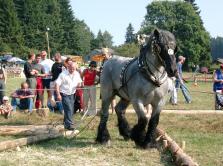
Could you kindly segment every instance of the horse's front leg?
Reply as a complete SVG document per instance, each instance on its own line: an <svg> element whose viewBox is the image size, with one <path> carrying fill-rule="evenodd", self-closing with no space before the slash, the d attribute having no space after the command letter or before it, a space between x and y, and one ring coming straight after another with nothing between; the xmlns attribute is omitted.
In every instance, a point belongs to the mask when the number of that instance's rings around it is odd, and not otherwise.
<svg viewBox="0 0 223 166"><path fill-rule="evenodd" d="M100 123L98 127L98 131L97 135L96 142L103 144L109 143L108 142L110 139L110 135L107 128L107 123L109 115L109 107L111 100L103 100L102 102L102 106L100 119Z"/></svg>
<svg viewBox="0 0 223 166"><path fill-rule="evenodd" d="M121 136L122 135L126 141L127 140L130 138L130 128L127 120L125 116L126 108L128 107L129 103L130 102L123 99L120 99L120 100L116 106L115 109L117 115L118 121L119 132Z"/></svg>
<svg viewBox="0 0 223 166"><path fill-rule="evenodd" d="M149 121L148 129L146 135L144 142L144 148L151 148L155 147L155 136L156 128L159 122L159 118L161 110L162 109L158 106L156 107L154 107L151 117Z"/></svg>
<svg viewBox="0 0 223 166"><path fill-rule="evenodd" d="M145 134L145 129L147 125L148 121L146 116L144 112L144 105L139 101L134 101L136 102L132 102L134 108L137 114L138 118L138 122L132 129L131 134L131 138L135 143L138 146L143 147L146 133Z"/></svg>

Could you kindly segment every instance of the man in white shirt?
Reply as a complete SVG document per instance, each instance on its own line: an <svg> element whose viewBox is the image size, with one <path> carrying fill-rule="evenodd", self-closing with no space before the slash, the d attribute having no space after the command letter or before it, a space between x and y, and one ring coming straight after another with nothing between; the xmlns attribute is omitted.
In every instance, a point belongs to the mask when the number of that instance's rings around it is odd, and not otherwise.
<svg viewBox="0 0 223 166"><path fill-rule="evenodd" d="M52 66L54 63L51 59L47 59L47 55L46 51L42 51L41 53L42 61L40 63L44 68L45 74L46 76L42 78L43 85L43 89L47 88L45 89L47 89L48 97L48 99L51 95L50 94L50 84L52 76L51 75L51 70Z"/></svg>
<svg viewBox="0 0 223 166"><path fill-rule="evenodd" d="M59 76L56 81L56 87L55 85L57 97L58 101L62 101L62 103L64 110L64 128L70 130L74 130L72 118L73 116L74 106L75 98L76 88L81 86L82 81L79 72L76 71L77 65L75 62L73 62L68 65L68 70L63 71Z"/></svg>

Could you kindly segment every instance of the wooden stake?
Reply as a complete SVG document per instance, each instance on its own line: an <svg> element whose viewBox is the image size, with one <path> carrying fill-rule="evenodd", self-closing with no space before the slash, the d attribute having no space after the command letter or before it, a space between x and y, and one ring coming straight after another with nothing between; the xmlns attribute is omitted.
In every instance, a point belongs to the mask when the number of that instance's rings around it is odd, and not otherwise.
<svg viewBox="0 0 223 166"><path fill-rule="evenodd" d="M181 165L188 166L198 166L198 164L193 161L192 158L185 153L183 151L174 140L170 137L162 130L158 128L157 128L156 132L159 138L160 135L162 135L161 140L164 141L164 140L167 141L168 148L174 157L176 165L179 166L183 166Z"/></svg>

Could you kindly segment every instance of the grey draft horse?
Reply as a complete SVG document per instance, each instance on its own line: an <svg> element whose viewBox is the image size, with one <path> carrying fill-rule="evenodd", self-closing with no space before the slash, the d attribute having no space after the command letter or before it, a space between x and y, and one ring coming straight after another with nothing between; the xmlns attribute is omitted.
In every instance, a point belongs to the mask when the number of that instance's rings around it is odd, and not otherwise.
<svg viewBox="0 0 223 166"><path fill-rule="evenodd" d="M107 128L107 123L109 115L109 106L115 95L119 95L120 99L115 108L118 120L119 133L127 140L130 138L134 141L136 145L145 148L150 147L154 145L154 136L156 128L159 122L159 117L163 103L164 97L168 92L169 88L168 81L169 77L175 76L176 72L176 61L175 54L177 50L176 41L174 35L168 31L156 29L150 35L145 45L141 48L139 57L132 59L117 56L106 61L103 68L101 76L101 90L102 104L100 122L97 135L96 142L106 144L110 139L110 135ZM131 130L125 116L126 109L131 102L138 117L138 122ZM151 103L153 109L149 123L144 111L144 107ZM148 128L146 133L146 127L148 123Z"/></svg>

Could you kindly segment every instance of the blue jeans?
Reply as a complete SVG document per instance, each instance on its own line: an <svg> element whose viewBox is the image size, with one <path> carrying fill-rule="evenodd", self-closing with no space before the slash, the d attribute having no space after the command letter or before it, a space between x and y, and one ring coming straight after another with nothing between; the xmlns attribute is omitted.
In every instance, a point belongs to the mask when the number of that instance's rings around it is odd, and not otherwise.
<svg viewBox="0 0 223 166"><path fill-rule="evenodd" d="M64 111L64 127L67 128L71 127L73 124L72 118L73 116L74 110L74 106L75 96L73 95L68 95L61 93L62 101L62 103Z"/></svg>
<svg viewBox="0 0 223 166"><path fill-rule="evenodd" d="M16 98L12 98L11 102L12 108L13 106L13 111L17 111L16 110L17 105L19 108L20 109L22 110L27 109L30 111L28 112L32 112L33 106L33 98L20 99Z"/></svg>
<svg viewBox="0 0 223 166"><path fill-rule="evenodd" d="M187 103L190 103L192 99L191 98L189 91L185 85L186 84L181 84L179 80L177 78L175 86L177 88L177 92L179 88L180 88Z"/></svg>
<svg viewBox="0 0 223 166"><path fill-rule="evenodd" d="M51 112L54 112L55 108L57 110L62 114L63 114L63 107L62 102L56 102L56 106L54 108L51 104L49 100L47 103L47 105Z"/></svg>

